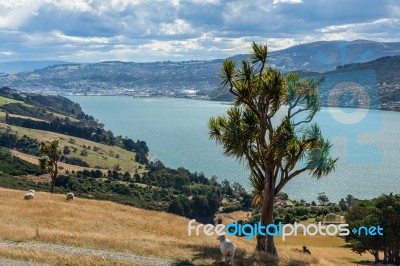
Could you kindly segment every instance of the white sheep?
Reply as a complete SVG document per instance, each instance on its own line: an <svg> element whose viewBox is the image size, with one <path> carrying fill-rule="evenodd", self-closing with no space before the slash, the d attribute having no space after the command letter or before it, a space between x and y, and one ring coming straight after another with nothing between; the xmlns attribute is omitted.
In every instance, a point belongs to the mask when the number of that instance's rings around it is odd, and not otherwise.
<svg viewBox="0 0 400 266"><path fill-rule="evenodd" d="M70 192L66 194L66 201L70 201L74 199L74 194L71 192Z"/></svg>
<svg viewBox="0 0 400 266"><path fill-rule="evenodd" d="M35 190L31 189L32 190L27 191L32 193L35 194Z"/></svg>
<svg viewBox="0 0 400 266"><path fill-rule="evenodd" d="M220 249L222 254L224 258L225 264L229 265L233 265L233 260L235 252L235 245L227 239L225 235L221 235L216 238L220 241Z"/></svg>
<svg viewBox="0 0 400 266"><path fill-rule="evenodd" d="M25 194L23 199L26 200L30 200L34 199L35 194L31 192L29 192Z"/></svg>

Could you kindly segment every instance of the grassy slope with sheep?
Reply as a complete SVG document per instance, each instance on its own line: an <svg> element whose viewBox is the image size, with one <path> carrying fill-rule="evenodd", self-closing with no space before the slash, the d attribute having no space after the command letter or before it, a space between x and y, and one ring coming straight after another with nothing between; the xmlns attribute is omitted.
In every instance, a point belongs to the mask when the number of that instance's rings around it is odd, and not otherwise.
<svg viewBox="0 0 400 266"><path fill-rule="evenodd" d="M66 202L64 195L51 194L42 192L36 192L34 200L26 201L22 200L25 191L6 189L0 189L0 241L10 241L14 243L28 242L50 243L70 246L74 246L134 254L149 257L161 258L186 263L180 265L223 265L218 242L215 237L188 237L187 232L188 219L166 213L140 209L109 202L76 198L71 202ZM286 242L278 241L278 248L282 256L279 265L355 265L354 261L371 258L367 257L361 257L344 248L345 242L338 238L307 237L299 236L290 238ZM41 262L56 265L135 265L121 261L110 260L95 256L80 256L33 248L29 250L18 248L18 245L1 245L0 257ZM254 241L247 241L243 238L228 237L237 247L235 259L235 265L255 265ZM309 255L301 254L294 249L299 249L305 244L313 254ZM266 265L278 265L272 262Z"/></svg>
<svg viewBox="0 0 400 266"><path fill-rule="evenodd" d="M213 203L213 207L207 208L207 212L189 210L186 215L210 217L218 209L221 199L216 196L216 191L221 190L221 185L210 181L201 173L192 173L183 168L173 169L166 167L160 163L150 164L148 157L148 148L145 142L140 140L134 141L126 137L116 136L91 116L84 113L79 104L75 103L64 97L58 96L49 96L20 92L7 88L0 88L0 110L5 116L5 120L0 121L0 144L7 154L8 165L0 165L0 170L9 175L0 176L0 186L10 188L22 189L29 188L29 181L36 182L32 188L41 191L46 191L50 176L35 174L39 171L31 171L24 173L15 173L13 160L18 158L37 166L42 155L39 150L40 142L57 140L62 153L58 166L59 174L55 186L58 193L72 191L81 197L109 200L125 204L148 209L167 211L177 196L187 202L191 201ZM31 169L31 165L25 168Z"/></svg>

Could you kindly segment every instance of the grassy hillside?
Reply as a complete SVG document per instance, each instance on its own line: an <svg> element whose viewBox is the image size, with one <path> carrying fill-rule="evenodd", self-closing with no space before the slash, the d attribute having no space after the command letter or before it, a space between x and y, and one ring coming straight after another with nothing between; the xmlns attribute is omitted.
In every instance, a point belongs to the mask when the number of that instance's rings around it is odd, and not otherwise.
<svg viewBox="0 0 400 266"><path fill-rule="evenodd" d="M0 122L5 122L8 126L2 124L0 130L1 134L7 133L15 135L19 137L27 136L38 143L54 139L58 139L60 143L60 147L67 151L64 154L66 158L65 162L91 168L116 170L126 172L133 174L139 174L143 173L144 165L147 161L146 156L148 149L145 142L136 141L136 144L133 140L119 136L115 136L111 131L106 131L100 123L91 116L84 113L79 105L66 98L59 96L47 96L25 93L21 93L8 88L0 88ZM32 155L39 155L31 150L30 154L27 150L21 151Z"/></svg>
<svg viewBox="0 0 400 266"><path fill-rule="evenodd" d="M6 118L6 113L2 111L0 111L0 122L4 122Z"/></svg>
<svg viewBox="0 0 400 266"><path fill-rule="evenodd" d="M8 104L17 103L21 103L23 102L12 99L0 96L0 106L1 106Z"/></svg>
<svg viewBox="0 0 400 266"><path fill-rule="evenodd" d="M4 170L14 168L13 158L17 157L29 163L38 165L39 159L42 155L39 149L41 142L57 140L59 147L62 151L58 164L59 175L55 181L56 191L60 193L72 191L82 197L109 200L120 203L143 208L162 211L167 211L189 217L202 217L208 219L218 210L223 192L220 184L209 180L202 173L192 173L183 168L171 169L164 166L161 162L149 163L148 156L148 148L146 142L139 140L135 141L127 137L116 136L90 115L84 113L79 105L62 96L47 96L28 93L21 93L8 88L0 88L0 95L3 99L4 105L0 106L0 110L5 118L0 124L0 145L9 150L7 157L7 164L3 165ZM25 189L32 179L35 183L33 187L40 191L48 191L45 187L49 182L49 174L42 175L35 172L19 174L6 172L7 176L0 176L0 186L8 188ZM241 196L237 195L230 200L235 200ZM183 201L185 208L180 208Z"/></svg>
<svg viewBox="0 0 400 266"><path fill-rule="evenodd" d="M0 124L0 133L8 131L8 133L15 134L19 137L28 136L39 141L46 141L55 139L59 140L59 144L61 148L68 146L71 152L65 157L73 157L78 158L88 163L90 168L108 169L112 169L119 164L120 171L124 172L128 171L132 174L137 173L144 173L144 166L135 161L135 153L115 146L111 146L79 138L69 136L52 132L26 128L4 124Z"/></svg>
<svg viewBox="0 0 400 266"><path fill-rule="evenodd" d="M149 257L161 258L186 263L180 265L222 265L217 240L213 237L187 237L187 231L188 219L166 213L144 210L117 204L111 202L90 200L76 198L73 202L66 203L63 195L56 195L39 192L33 201L22 201L24 191L5 189L0 189L0 211L2 215L0 222L0 241L11 241L11 243L29 243L34 242L47 243L128 253ZM342 247L346 243L338 238L330 238L296 236L285 242L278 241L278 247L281 257L281 262L270 262L266 265L357 265L353 262L362 259L369 259L369 257L361 257ZM54 265L135 265L125 263L121 261L113 261L95 256L81 256L65 254L61 251L51 251L33 248L27 250L11 244L0 248L0 257L48 263ZM255 265L254 241L247 241L242 238L229 238L239 247L235 265ZM313 255L305 255L298 253L295 249L301 249L302 245L307 245Z"/></svg>

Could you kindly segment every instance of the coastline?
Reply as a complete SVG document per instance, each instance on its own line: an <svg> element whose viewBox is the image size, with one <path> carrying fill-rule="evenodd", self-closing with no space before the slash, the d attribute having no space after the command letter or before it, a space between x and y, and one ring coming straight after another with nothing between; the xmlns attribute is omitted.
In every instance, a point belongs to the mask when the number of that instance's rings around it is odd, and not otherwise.
<svg viewBox="0 0 400 266"><path fill-rule="evenodd" d="M140 96L142 95L132 95L110 94L98 94L82 95L70 94L66 94L64 95L60 95L68 98L69 97L108 97L112 96L119 97L130 97L136 99L158 99L162 98L181 99L192 100L203 101L216 102L221 104L222 105L232 105L235 103L232 101L217 100L209 98L193 97L176 97L161 95L157 96L157 95ZM386 108L381 106L380 108L373 107L371 108L356 107L346 106L336 106L326 105L322 105L320 106L324 108L357 109L364 109L376 111L395 112L397 113L400 112L400 108Z"/></svg>

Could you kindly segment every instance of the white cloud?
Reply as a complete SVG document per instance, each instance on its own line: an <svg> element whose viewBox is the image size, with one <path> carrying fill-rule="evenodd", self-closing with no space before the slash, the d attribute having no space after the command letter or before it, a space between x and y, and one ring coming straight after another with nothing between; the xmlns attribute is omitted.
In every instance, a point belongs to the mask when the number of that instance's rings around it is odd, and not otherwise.
<svg viewBox="0 0 400 266"><path fill-rule="evenodd" d="M301 0L274 0L273 3L274 4L284 3L289 4L299 4L304 2Z"/></svg>
<svg viewBox="0 0 400 266"><path fill-rule="evenodd" d="M105 44L109 43L109 38L101 37L84 37L72 36L68 36L58 31L54 31L51 35L56 39L62 41L64 41L76 43L88 43Z"/></svg>
<svg viewBox="0 0 400 266"><path fill-rule="evenodd" d="M15 54L15 52L9 51L4 51L0 52L0 54L6 56L10 56Z"/></svg>
<svg viewBox="0 0 400 266"><path fill-rule="evenodd" d="M220 5L221 3L221 1L219 0L192 0L193 3L198 4L207 5L205 4Z"/></svg>
<svg viewBox="0 0 400 266"><path fill-rule="evenodd" d="M367 39L373 39L379 41L385 41L384 35L388 35L390 31L387 33L385 33L384 29L395 29L400 27L400 19L395 19L383 18L377 20L366 22L327 26L317 30L317 31L322 33L321 37L325 40L344 40ZM397 34L391 34L391 40L397 40L398 42L400 36Z"/></svg>
<svg viewBox="0 0 400 266"><path fill-rule="evenodd" d="M71 10L81 12L88 12L93 11L92 6L91 8L90 2L83 0L57 0L49 1L49 0L46 2L54 4L57 7L61 9Z"/></svg>
<svg viewBox="0 0 400 266"><path fill-rule="evenodd" d="M175 23L162 23L160 24L160 28L161 32L167 35L176 35L189 33L193 32L191 25L184 20L180 19L177 19L173 22Z"/></svg>
<svg viewBox="0 0 400 266"><path fill-rule="evenodd" d="M283 49L296 45L306 42L307 42L307 39L305 35L300 41L300 39L288 38L267 38L266 42L268 46L268 50L270 51L274 51Z"/></svg>
<svg viewBox="0 0 400 266"><path fill-rule="evenodd" d="M174 6L179 8L180 4L180 0L171 0L171 4Z"/></svg>
<svg viewBox="0 0 400 266"><path fill-rule="evenodd" d="M36 5L37 4L44 1L39 0L39 1L21 0L0 0L0 5L1 9L11 9L22 8L33 5L34 5L36 1Z"/></svg>
<svg viewBox="0 0 400 266"><path fill-rule="evenodd" d="M20 27L24 23L32 16L34 15L43 2L44 1L21 1L23 0L15 1L6 1L2 0L0 3L0 28L8 28L14 29Z"/></svg>
<svg viewBox="0 0 400 266"><path fill-rule="evenodd" d="M16 58L33 60L62 58L71 61L128 60L136 61L165 60L176 58L189 59L222 58L239 53L248 53L252 41L267 43L271 51L285 48L302 43L321 40L356 39L369 39L383 41L400 41L399 26L400 3L390 0L382 0L378 3L374 0L337 0L333 1L315 0L254 0L250 1L236 0L159 0L155 1L143 0L0 0L0 37L2 44L0 55L7 56L10 61Z"/></svg>
<svg viewBox="0 0 400 266"><path fill-rule="evenodd" d="M200 49L199 41L195 40L191 40L173 41L157 41L155 40L148 43L141 45L138 46L138 50L139 49L143 51L150 51L158 54L161 55L167 56L168 55L175 54L175 56L180 56L177 54L184 52L188 52L188 51Z"/></svg>
<svg viewBox="0 0 400 266"><path fill-rule="evenodd" d="M344 25L336 25L328 26L317 30L323 33L326 33L339 31L346 30L352 26L351 24L348 24Z"/></svg>
<svg viewBox="0 0 400 266"><path fill-rule="evenodd" d="M183 54L188 53L196 53L204 49L197 40L171 41L160 41L152 40L147 43L136 45L121 45L123 44L113 45L111 48L101 52L95 49L91 51L89 46L85 47L87 49L81 49L74 52L67 57L64 55L59 56L60 59L81 62L95 62L109 60L134 61L147 61L170 60L174 58L178 60L183 60Z"/></svg>

